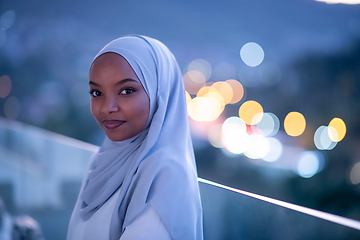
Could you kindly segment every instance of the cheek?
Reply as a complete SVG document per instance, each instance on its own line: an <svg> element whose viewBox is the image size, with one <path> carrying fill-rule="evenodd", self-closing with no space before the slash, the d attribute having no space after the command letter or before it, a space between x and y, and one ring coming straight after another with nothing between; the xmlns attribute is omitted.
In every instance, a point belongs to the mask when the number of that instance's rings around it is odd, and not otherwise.
<svg viewBox="0 0 360 240"><path fill-rule="evenodd" d="M146 97L143 102L142 107L143 107L142 112L143 110L144 119L145 123L146 123L149 117L150 107L150 102L148 97L146 94Z"/></svg>
<svg viewBox="0 0 360 240"><path fill-rule="evenodd" d="M99 113L98 109L97 104L93 102L95 101L91 100L90 103L90 109L91 113L96 120L98 117L98 111Z"/></svg>
<svg viewBox="0 0 360 240"><path fill-rule="evenodd" d="M148 119L149 115L150 107L150 103L148 98L146 94L145 96L142 96L137 103L134 109L137 109L136 114L138 119L138 123L142 125L145 125Z"/></svg>

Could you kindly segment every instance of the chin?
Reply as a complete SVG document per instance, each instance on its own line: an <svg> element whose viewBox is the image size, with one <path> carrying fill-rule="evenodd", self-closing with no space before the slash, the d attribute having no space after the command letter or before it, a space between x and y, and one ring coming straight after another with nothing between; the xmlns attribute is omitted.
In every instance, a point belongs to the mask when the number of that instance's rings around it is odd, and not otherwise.
<svg viewBox="0 0 360 240"><path fill-rule="evenodd" d="M126 139L123 138L110 135L107 134L107 136L110 140L114 142L126 140Z"/></svg>
<svg viewBox="0 0 360 240"><path fill-rule="evenodd" d="M132 137L134 136L124 136L123 134L115 133L116 132L109 133L105 132L107 136L110 140L114 142L123 141Z"/></svg>

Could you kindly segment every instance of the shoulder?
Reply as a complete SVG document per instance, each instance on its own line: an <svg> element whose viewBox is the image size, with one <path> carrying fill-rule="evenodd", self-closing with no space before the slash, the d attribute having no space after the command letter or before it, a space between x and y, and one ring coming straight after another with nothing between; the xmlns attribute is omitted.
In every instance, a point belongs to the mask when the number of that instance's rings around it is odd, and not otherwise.
<svg viewBox="0 0 360 240"><path fill-rule="evenodd" d="M137 176L138 184L149 184L149 193L150 195L156 192L162 194L166 194L170 192L174 196L178 194L191 195L198 193L198 186L196 169L191 165L187 159L180 159L175 156L168 156L161 154L154 154L143 160L138 169ZM175 193L173 189L177 189Z"/></svg>
<svg viewBox="0 0 360 240"><path fill-rule="evenodd" d="M148 156L140 163L138 170L140 174L144 174L146 175L150 174L155 176L164 175L168 176L170 179L174 177L182 177L186 178L188 175L197 174L193 171L194 167L188 164L186 157L170 156L172 155L165 154L159 151Z"/></svg>

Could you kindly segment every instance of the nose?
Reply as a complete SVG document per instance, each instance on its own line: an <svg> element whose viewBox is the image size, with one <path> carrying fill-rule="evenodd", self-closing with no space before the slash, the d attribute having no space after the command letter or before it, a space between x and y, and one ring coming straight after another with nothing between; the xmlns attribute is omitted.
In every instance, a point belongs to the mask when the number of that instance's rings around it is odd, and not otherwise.
<svg viewBox="0 0 360 240"><path fill-rule="evenodd" d="M108 97L104 99L104 103L102 105L101 111L104 113L110 113L119 111L119 107L117 102L115 98L116 97Z"/></svg>

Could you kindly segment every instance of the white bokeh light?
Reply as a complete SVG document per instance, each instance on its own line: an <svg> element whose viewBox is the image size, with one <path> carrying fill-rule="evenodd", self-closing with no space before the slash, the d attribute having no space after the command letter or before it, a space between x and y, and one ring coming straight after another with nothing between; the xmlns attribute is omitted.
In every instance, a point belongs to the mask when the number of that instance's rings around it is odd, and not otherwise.
<svg viewBox="0 0 360 240"><path fill-rule="evenodd" d="M269 143L269 150L268 154L265 155L262 159L268 162L273 162L278 160L281 156L283 152L283 146L281 142L277 139L272 137L268 138L267 139Z"/></svg>
<svg viewBox="0 0 360 240"><path fill-rule="evenodd" d="M316 131L314 135L314 143L316 147L320 150L330 150L334 148L337 144L337 142L333 142L330 138L328 132L328 127L326 126L320 126Z"/></svg>
<svg viewBox="0 0 360 240"><path fill-rule="evenodd" d="M246 125L244 121L241 118L233 116L234 117L230 117L224 121L222 128L223 135L225 135L225 136L230 133L237 129L239 129L242 131L246 132Z"/></svg>
<svg viewBox="0 0 360 240"><path fill-rule="evenodd" d="M279 119L278 118L275 114L271 113L263 113L259 114L256 114L253 119L253 121L257 121L258 118L262 117L260 121L255 125L252 125L252 128L256 128L257 131L261 130L260 131L263 136L267 136L269 137L274 135L279 131L280 123Z"/></svg>
<svg viewBox="0 0 360 240"><path fill-rule="evenodd" d="M257 159L262 158L267 155L270 149L270 145L268 140L263 136L255 134L249 136L249 147L244 153L247 157L253 159Z"/></svg>
<svg viewBox="0 0 360 240"><path fill-rule="evenodd" d="M322 167L322 163L320 162L324 160L320 158L320 155L315 153L315 152L314 152L309 151L305 152L301 155L297 165L297 172L300 176L305 178L309 178L313 176L318 172L320 171Z"/></svg>
<svg viewBox="0 0 360 240"><path fill-rule="evenodd" d="M245 64L251 67L255 67L261 64L264 58L264 52L261 46L258 44L254 42L251 42L247 43L241 48L240 53L241 58Z"/></svg>
<svg viewBox="0 0 360 240"><path fill-rule="evenodd" d="M249 135L244 131L238 128L239 129L235 129L232 131L223 136L223 144L228 151L235 154L239 154L243 153L248 149L249 145Z"/></svg>

